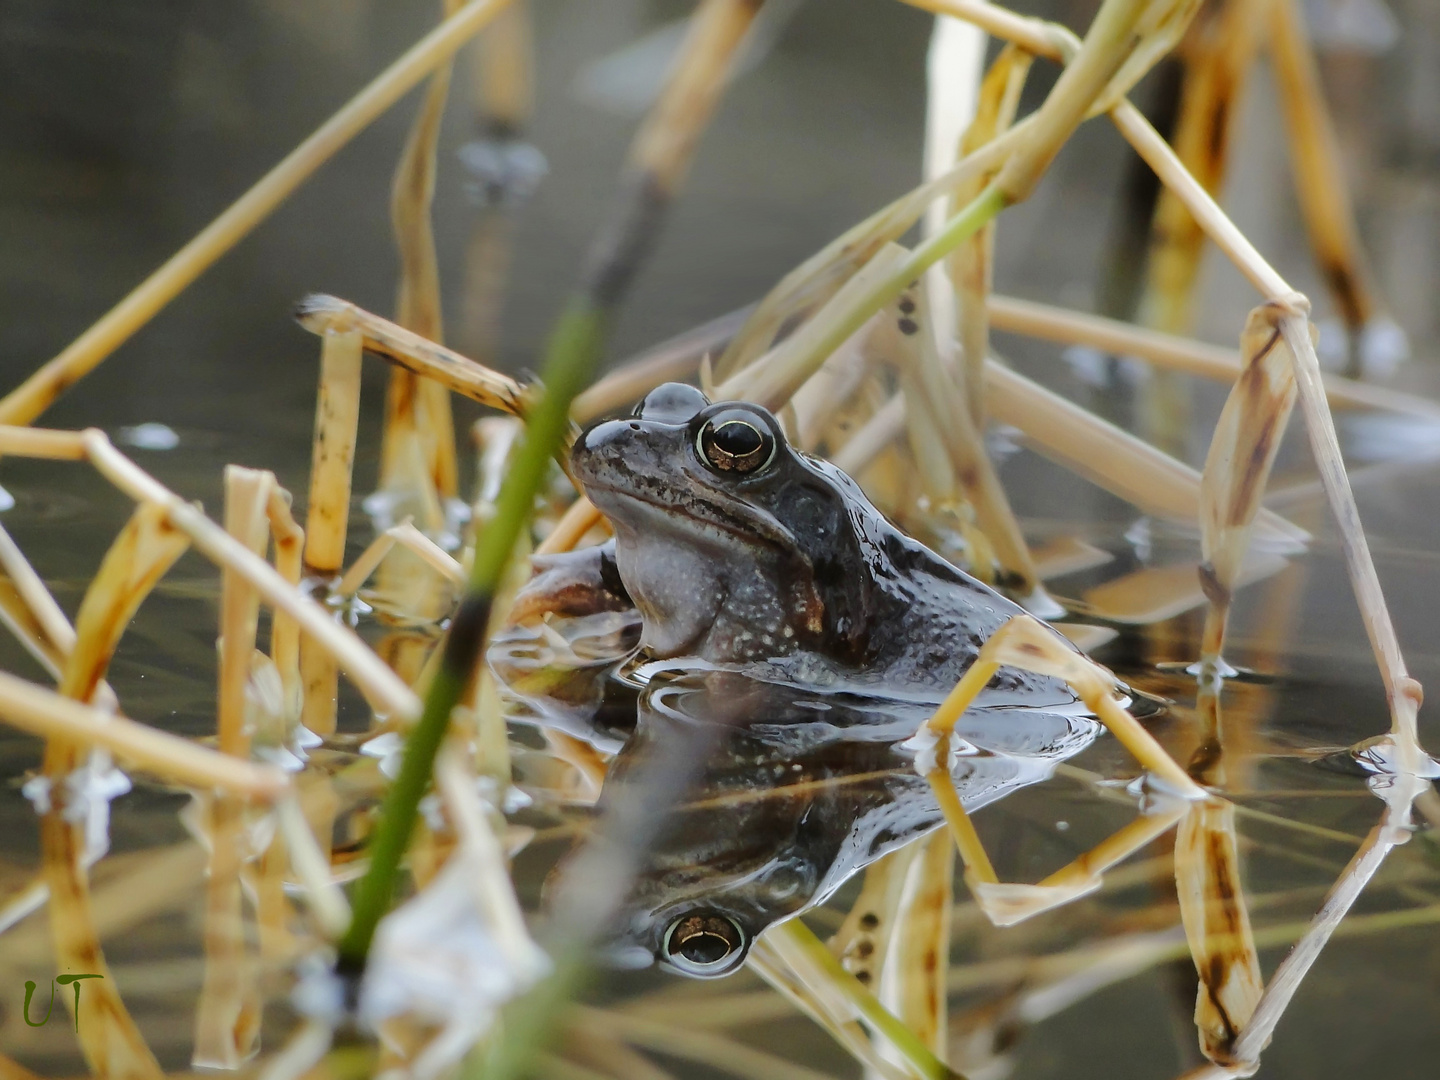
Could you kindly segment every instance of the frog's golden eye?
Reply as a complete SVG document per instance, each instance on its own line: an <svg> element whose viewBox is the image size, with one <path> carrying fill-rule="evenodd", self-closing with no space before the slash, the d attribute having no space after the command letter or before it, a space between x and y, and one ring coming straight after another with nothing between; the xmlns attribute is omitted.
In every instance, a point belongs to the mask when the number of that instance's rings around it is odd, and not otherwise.
<svg viewBox="0 0 1440 1080"><path fill-rule="evenodd" d="M747 936L735 920L717 913L696 912L676 918L666 930L663 946L663 959L683 973L694 977L709 978L727 974L737 968L744 959L748 949Z"/></svg>
<svg viewBox="0 0 1440 1080"><path fill-rule="evenodd" d="M697 448L701 458L709 467L722 472L752 473L766 466L774 456L775 439L766 426L746 412L736 409L719 413L707 419L700 428L697 440Z"/></svg>

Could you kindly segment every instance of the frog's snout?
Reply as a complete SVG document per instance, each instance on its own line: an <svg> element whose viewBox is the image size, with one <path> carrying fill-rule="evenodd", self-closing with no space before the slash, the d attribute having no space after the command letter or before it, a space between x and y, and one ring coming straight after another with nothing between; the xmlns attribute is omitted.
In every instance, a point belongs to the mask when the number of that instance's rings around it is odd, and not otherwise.
<svg viewBox="0 0 1440 1080"><path fill-rule="evenodd" d="M584 432L576 441L571 452L571 462L576 474L582 477L589 477L593 468L600 463L622 457L640 429L640 425L634 421L620 420L610 420L598 424Z"/></svg>

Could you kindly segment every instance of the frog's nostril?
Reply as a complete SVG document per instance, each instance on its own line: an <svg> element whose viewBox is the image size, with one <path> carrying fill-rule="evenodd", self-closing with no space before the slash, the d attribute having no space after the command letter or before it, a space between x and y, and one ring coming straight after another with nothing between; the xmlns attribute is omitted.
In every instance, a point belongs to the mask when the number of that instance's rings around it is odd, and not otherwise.
<svg viewBox="0 0 1440 1080"><path fill-rule="evenodd" d="M641 425L636 422L630 422L628 426L633 431L637 431L637 432L641 430Z"/></svg>

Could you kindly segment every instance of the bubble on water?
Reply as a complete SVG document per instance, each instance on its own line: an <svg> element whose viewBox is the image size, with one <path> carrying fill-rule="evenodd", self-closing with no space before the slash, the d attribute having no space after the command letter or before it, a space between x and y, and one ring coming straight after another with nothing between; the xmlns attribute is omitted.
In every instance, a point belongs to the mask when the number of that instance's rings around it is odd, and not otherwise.
<svg viewBox="0 0 1440 1080"><path fill-rule="evenodd" d="M156 422L148 422L137 425L120 428L117 434L117 441L124 445L139 449L158 451L166 451L176 449L180 443L180 436L169 426Z"/></svg>

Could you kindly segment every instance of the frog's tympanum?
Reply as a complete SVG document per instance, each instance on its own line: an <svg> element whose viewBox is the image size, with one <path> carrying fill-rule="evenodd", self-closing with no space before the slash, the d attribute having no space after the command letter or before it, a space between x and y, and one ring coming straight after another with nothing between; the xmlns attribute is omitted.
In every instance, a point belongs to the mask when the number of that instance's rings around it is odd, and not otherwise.
<svg viewBox="0 0 1440 1080"><path fill-rule="evenodd" d="M738 402L712 404L694 387L669 383L650 393L633 417L600 423L581 435L571 452L572 474L614 527L615 541L549 564L520 598L519 612L539 599L582 620L634 604L641 625L629 666L642 662L651 682L639 699L638 722L611 769L600 802L613 799L635 773L634 760L681 723L714 727L687 802L667 817L635 883L618 944L694 976L724 975L739 965L757 933L823 899L859 868L941 822L939 811L904 741L959 679L991 632L1022 609L895 529L838 468L790 448L776 419L763 408ZM1086 746L1098 730L1067 685L1052 678L1003 667L956 728L966 750L952 757L957 789L970 810L1046 776L1054 763ZM538 706L532 694L529 713L575 725L574 694L561 709ZM528 662L532 639L511 636L504 663ZM583 699L598 703L605 696L591 679Z"/></svg>

